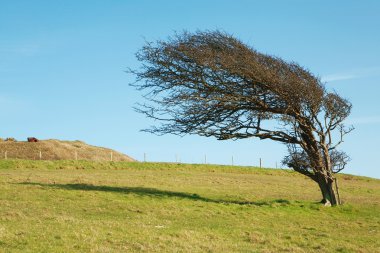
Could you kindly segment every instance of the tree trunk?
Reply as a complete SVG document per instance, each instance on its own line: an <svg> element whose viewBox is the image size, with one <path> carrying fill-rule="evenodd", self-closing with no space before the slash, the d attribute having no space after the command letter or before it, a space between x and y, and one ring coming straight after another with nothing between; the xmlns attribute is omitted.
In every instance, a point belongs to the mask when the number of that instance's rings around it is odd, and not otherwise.
<svg viewBox="0 0 380 253"><path fill-rule="evenodd" d="M320 188L322 195L322 201L320 201L326 205L324 206L334 206L339 204L337 200L336 193L334 189L334 180L325 176L326 175L317 175L317 176L316 180Z"/></svg>

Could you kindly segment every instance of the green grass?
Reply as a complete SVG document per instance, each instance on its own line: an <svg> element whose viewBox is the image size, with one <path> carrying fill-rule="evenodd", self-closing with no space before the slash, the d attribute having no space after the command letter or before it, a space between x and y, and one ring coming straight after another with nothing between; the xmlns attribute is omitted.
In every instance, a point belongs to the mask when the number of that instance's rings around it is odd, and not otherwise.
<svg viewBox="0 0 380 253"><path fill-rule="evenodd" d="M339 175L341 195L346 204L338 207L327 208L319 204L320 194L316 185L301 175L287 170L261 169L250 167L156 163L126 163L71 161L42 161L0 160L0 252L380 252L380 180L346 175Z"/></svg>

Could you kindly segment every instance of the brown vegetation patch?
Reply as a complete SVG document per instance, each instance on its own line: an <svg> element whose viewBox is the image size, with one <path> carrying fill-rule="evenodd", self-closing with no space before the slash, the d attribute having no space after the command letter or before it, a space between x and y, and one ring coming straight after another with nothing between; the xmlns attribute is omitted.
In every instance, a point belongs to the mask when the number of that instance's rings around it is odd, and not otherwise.
<svg viewBox="0 0 380 253"><path fill-rule="evenodd" d="M14 142L10 141L0 142L0 154L2 159L17 159L40 160L81 160L104 161L136 161L132 158L119 152L106 148L89 145L81 141L71 141L49 140L43 140L36 142L26 142L22 141Z"/></svg>

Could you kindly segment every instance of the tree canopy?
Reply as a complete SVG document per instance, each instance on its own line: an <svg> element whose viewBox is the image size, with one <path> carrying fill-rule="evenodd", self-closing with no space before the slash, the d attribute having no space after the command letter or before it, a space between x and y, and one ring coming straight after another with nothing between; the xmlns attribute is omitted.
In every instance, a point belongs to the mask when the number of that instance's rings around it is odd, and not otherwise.
<svg viewBox="0 0 380 253"><path fill-rule="evenodd" d="M320 79L305 68L294 62L288 62L278 57L261 53L232 36L220 31L199 31L194 33L182 32L164 41L148 42L137 54L138 60L142 62L141 69L129 71L137 76L134 85L137 89L145 91L146 102L138 105L137 110L149 117L160 121L161 123L145 130L157 134L165 134L169 133L178 135L193 134L209 137L214 137L219 140L236 139L255 137L262 139L270 139L288 145L289 154L283 161L286 165L316 181L321 189L324 203L338 204L333 187L333 174L343 169L348 160L348 156L335 148L343 142L343 137L353 129L344 127L343 122L351 112L351 103L334 92L328 92Z"/></svg>

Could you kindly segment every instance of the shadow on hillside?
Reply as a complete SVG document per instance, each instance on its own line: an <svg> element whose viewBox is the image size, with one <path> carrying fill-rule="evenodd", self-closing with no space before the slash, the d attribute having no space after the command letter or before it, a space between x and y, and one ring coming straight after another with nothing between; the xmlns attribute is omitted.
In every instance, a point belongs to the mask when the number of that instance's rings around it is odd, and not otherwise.
<svg viewBox="0 0 380 253"><path fill-rule="evenodd" d="M277 204L285 206L291 203L287 200L281 199L266 201L241 201L214 199L203 197L196 194L192 194L183 192L179 192L156 189L157 188L135 187L128 187L106 186L100 186L89 184L49 184L33 182L24 182L17 184L30 185L34 185L44 187L48 187L60 189L71 190L93 191L112 192L127 194L134 194L142 196L147 196L159 198L166 197L173 197L213 203L230 204L246 205L263 206L271 206Z"/></svg>

